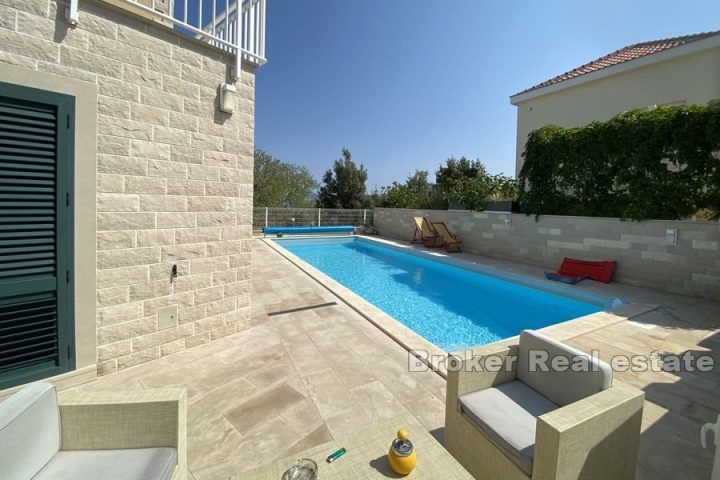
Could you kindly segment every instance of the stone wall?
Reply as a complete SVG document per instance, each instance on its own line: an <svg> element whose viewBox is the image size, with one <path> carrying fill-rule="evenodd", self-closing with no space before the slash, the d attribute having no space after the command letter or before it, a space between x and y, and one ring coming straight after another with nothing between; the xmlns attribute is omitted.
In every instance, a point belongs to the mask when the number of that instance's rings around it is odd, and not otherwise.
<svg viewBox="0 0 720 480"><path fill-rule="evenodd" d="M636 222L607 218L541 216L538 221L532 216L486 212L416 210L376 208L374 214L374 221L381 234L407 240L411 239L414 229L413 216L426 216L433 221L443 221L463 243L464 250L482 255L521 262L556 270L564 257L588 259L613 259L619 262L615 279L620 282L676 293L702 297L717 301L720 297L720 222L650 221ZM666 229L678 229L677 244L673 244L666 239Z"/></svg>
<svg viewBox="0 0 720 480"><path fill-rule="evenodd" d="M228 81L232 57L156 24L90 1L80 1L79 25L71 29L64 21L65 5L49 0L0 0L0 62L27 68L27 76L56 76L59 85L67 78L97 86L97 164L96 242L97 252L76 251L78 258L97 263L96 291L76 291L76 295L96 295L97 374L110 373L225 336L245 327L249 314L254 116L254 70L246 65L238 87L237 113L228 116L218 110L218 85ZM158 329L158 309L176 304L180 311L176 323L164 329ZM171 265L177 265L179 277L171 284Z"/></svg>

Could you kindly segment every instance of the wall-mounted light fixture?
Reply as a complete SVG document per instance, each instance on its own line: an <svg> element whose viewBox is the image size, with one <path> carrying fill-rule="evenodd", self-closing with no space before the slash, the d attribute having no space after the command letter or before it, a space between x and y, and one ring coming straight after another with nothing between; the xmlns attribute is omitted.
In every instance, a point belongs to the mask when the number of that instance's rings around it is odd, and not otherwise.
<svg viewBox="0 0 720 480"><path fill-rule="evenodd" d="M65 21L72 26L77 26L79 18L78 11L78 0L70 0L70 3L65 12Z"/></svg>
<svg viewBox="0 0 720 480"><path fill-rule="evenodd" d="M230 114L234 113L235 106L236 102L236 89L235 85L231 84L224 84L226 83L220 85L220 111Z"/></svg>
<svg viewBox="0 0 720 480"><path fill-rule="evenodd" d="M668 229L666 229L666 242L669 244L673 245L677 245L678 241L678 229L672 228Z"/></svg>

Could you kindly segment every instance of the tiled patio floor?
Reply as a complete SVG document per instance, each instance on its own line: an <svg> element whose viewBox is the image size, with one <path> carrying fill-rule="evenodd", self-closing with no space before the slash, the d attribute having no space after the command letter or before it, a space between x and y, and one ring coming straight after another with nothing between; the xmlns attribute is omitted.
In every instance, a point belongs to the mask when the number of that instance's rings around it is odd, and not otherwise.
<svg viewBox="0 0 720 480"><path fill-rule="evenodd" d="M395 416L403 406L416 416L429 431L443 426L445 389L444 380L435 373L408 373L406 351L368 322L343 304L295 313L268 317L266 313L338 300L280 256L258 241L254 251L252 325L248 330L203 346L105 377L81 388L94 389L145 388L183 385L189 389L189 469L196 480L223 478L351 432L371 422Z"/></svg>
<svg viewBox="0 0 720 480"><path fill-rule="evenodd" d="M253 259L253 308L250 328L233 336L99 379L79 388L90 389L145 388L182 385L189 389L189 468L195 480L223 478L349 433L366 424L394 416L399 408L405 407L441 439L444 420L445 381L435 373L408 373L406 351L285 259L257 239ZM618 373L616 377L646 391L646 400L638 479L668 478L709 479L712 454L699 448L699 429L703 422L714 421L720 409L720 375L717 370L710 373ZM716 352L720 346L720 305L626 286L586 284L581 288L621 297L632 302L661 305L651 312L569 339L569 343L585 350L597 349L603 358L618 354L680 353L687 350ZM525 274L538 275L541 269L463 254L466 259ZM271 312L336 301L337 305L292 313L268 316Z"/></svg>

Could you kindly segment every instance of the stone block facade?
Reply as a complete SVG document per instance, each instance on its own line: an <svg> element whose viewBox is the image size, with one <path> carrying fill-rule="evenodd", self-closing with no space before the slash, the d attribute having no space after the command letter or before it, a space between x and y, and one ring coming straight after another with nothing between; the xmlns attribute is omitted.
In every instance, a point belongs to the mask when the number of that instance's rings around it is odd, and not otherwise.
<svg viewBox="0 0 720 480"><path fill-rule="evenodd" d="M707 221L650 221L636 222L610 218L575 217L545 215L536 220L534 216L488 212L421 210L376 208L374 212L374 224L381 234L410 241L414 230L413 216L425 216L434 221L443 221L463 243L463 249L468 252L540 266L555 271L565 257L599 260L610 259L618 260L617 281L674 293L706 298L717 301L720 297L720 223ZM677 243L667 240L667 229L677 229Z"/></svg>
<svg viewBox="0 0 720 480"><path fill-rule="evenodd" d="M96 262L96 291L76 291L76 295L96 295L97 374L110 373L217 339L245 328L249 316L254 122L254 69L245 64L238 87L236 112L230 116L218 110L218 85L228 82L233 57L157 24L107 6L101 2L81 1L78 26L70 27L64 20L65 4L51 0L0 0L0 62L27 69L27 76L54 76L59 84L67 78L93 85L97 90L96 185L96 253L76 252L86 262ZM176 304L179 314L174 325L159 331L158 309ZM172 265L177 265L178 277L171 282Z"/></svg>

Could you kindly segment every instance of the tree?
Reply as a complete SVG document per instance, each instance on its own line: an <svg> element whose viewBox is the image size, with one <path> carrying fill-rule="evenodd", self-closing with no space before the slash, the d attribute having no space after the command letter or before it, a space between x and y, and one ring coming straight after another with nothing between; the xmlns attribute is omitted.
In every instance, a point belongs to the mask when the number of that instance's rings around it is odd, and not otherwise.
<svg viewBox="0 0 720 480"><path fill-rule="evenodd" d="M417 199L417 204L422 206L420 208L426 208L431 194L432 186L428 180L428 171L422 170L416 170L413 175L409 176L406 182L406 186L413 192Z"/></svg>
<svg viewBox="0 0 720 480"><path fill-rule="evenodd" d="M363 165L358 168L352 159L351 153L347 148L343 148L341 159L335 161L333 167L325 172L318 195L317 206L323 208L340 208L351 209L364 208L367 202L366 189L367 171Z"/></svg>
<svg viewBox="0 0 720 480"><path fill-rule="evenodd" d="M416 170L415 173L409 176L404 184L395 182L390 186L383 188L384 200L383 204L388 207L399 208L431 208L431 199L433 195L434 187L428 180L429 175L427 171Z"/></svg>
<svg viewBox="0 0 720 480"><path fill-rule="evenodd" d="M364 208L385 207L385 191L387 187L381 187L379 190L376 188L370 193L366 196Z"/></svg>
<svg viewBox="0 0 720 480"><path fill-rule="evenodd" d="M382 206L393 208L420 208L416 192L415 192L405 184L401 184L397 182L393 182L390 186L382 188L383 199Z"/></svg>
<svg viewBox="0 0 720 480"><path fill-rule="evenodd" d="M490 196L492 188L489 175L484 174L471 177L465 177L453 183L449 189L445 191L445 195L448 201L455 204L462 205L472 210L481 211L485 209L485 203Z"/></svg>
<svg viewBox="0 0 720 480"><path fill-rule="evenodd" d="M308 207L312 205L312 194L318 184L306 167L283 162L262 150L256 149L254 155L254 205L261 207Z"/></svg>
<svg viewBox="0 0 720 480"><path fill-rule="evenodd" d="M468 208L479 211L484 210L487 200L515 200L519 193L516 181L501 174L497 175L490 175L480 160L469 160L464 157L457 159L450 157L447 161L445 166L441 166L436 173L437 184L447 202L463 205Z"/></svg>
<svg viewBox="0 0 720 480"><path fill-rule="evenodd" d="M473 178L477 176L486 174L486 170L483 164L478 160L469 160L463 156L459 160L451 157L447 160L445 166L440 166L436 172L436 184L443 190L447 192L457 188L456 184L464 182L468 179Z"/></svg>

